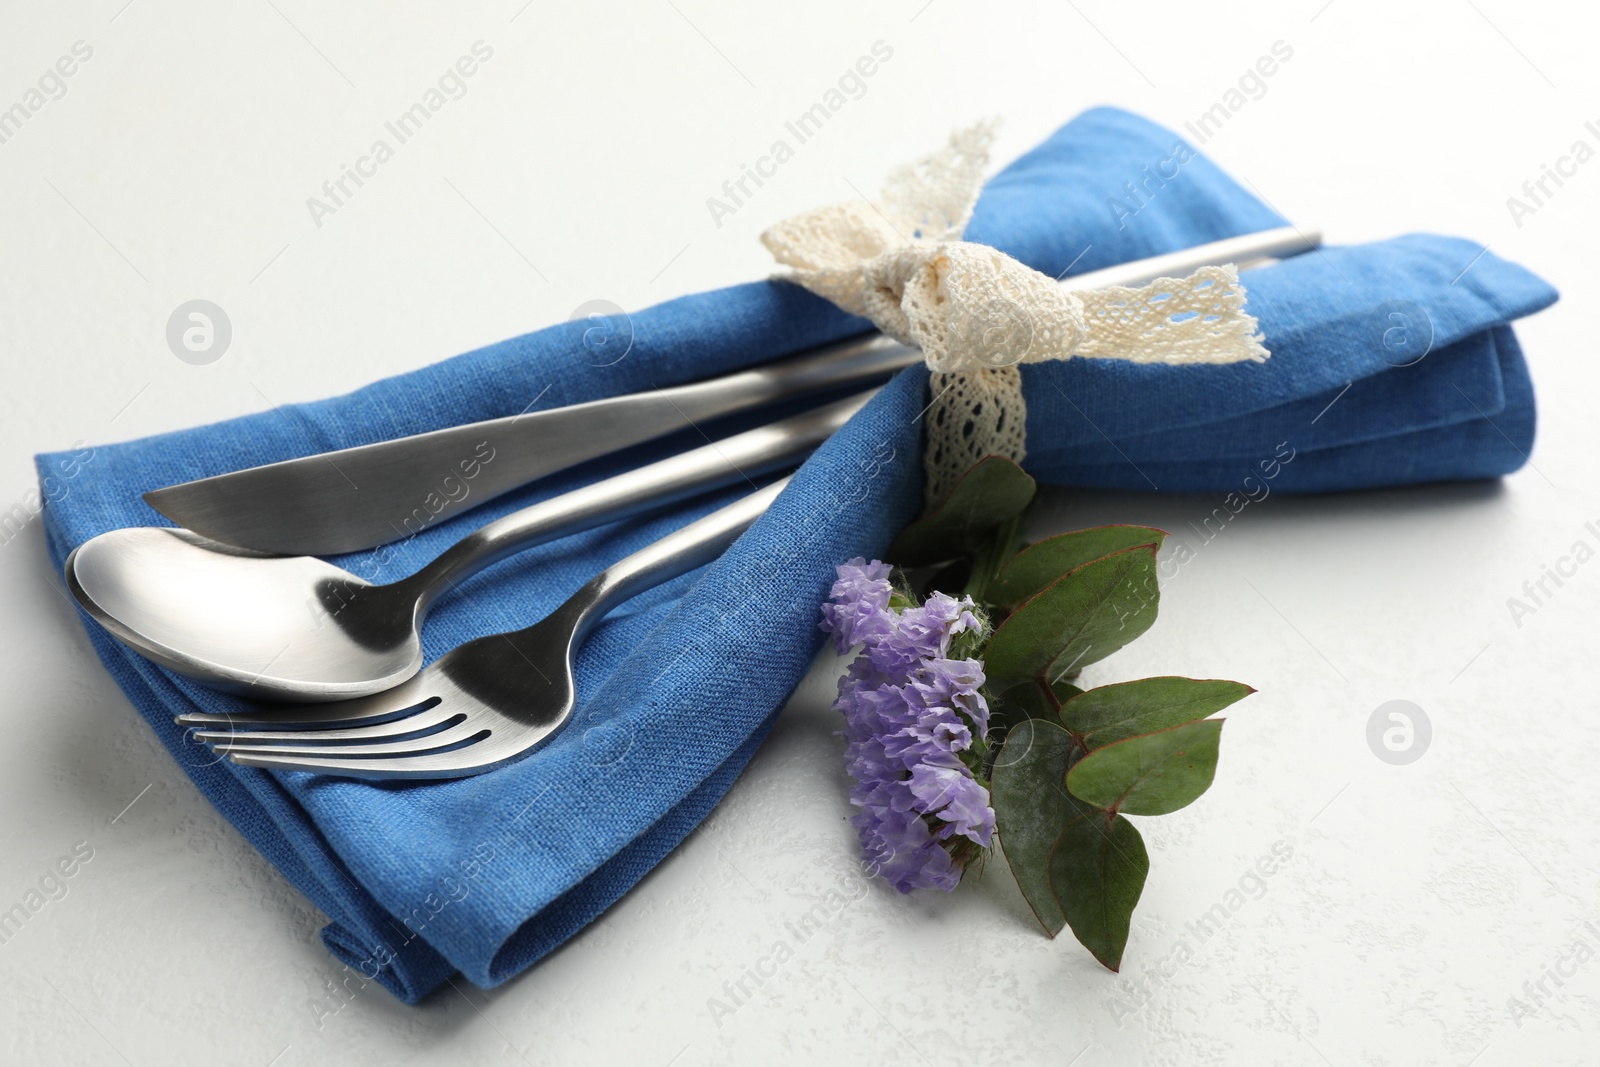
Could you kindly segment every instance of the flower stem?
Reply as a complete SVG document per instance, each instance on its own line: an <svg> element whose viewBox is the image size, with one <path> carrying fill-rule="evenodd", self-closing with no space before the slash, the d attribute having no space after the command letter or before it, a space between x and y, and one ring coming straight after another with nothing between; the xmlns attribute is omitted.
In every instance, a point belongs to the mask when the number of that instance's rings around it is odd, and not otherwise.
<svg viewBox="0 0 1600 1067"><path fill-rule="evenodd" d="M972 554L971 571L963 592L981 604L986 604L986 591L1003 566L1016 551L1020 541L1021 531L1028 509L1023 511L998 528L995 533Z"/></svg>

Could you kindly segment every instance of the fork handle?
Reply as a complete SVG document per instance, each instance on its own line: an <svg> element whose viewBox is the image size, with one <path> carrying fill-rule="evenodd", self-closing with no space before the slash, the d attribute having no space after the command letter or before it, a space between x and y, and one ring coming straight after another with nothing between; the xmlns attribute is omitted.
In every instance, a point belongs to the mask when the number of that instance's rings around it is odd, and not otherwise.
<svg viewBox="0 0 1600 1067"><path fill-rule="evenodd" d="M611 565L584 586L561 608L562 613L573 611L580 616L574 630L574 641L580 641L590 628L618 604L646 590L715 560L769 508L791 479L786 477L707 515Z"/></svg>
<svg viewBox="0 0 1600 1067"><path fill-rule="evenodd" d="M654 462L513 512L468 535L404 582L423 614L443 593L488 566L534 546L568 534L634 515L658 506L796 463L835 432L877 392L870 390L821 407Z"/></svg>

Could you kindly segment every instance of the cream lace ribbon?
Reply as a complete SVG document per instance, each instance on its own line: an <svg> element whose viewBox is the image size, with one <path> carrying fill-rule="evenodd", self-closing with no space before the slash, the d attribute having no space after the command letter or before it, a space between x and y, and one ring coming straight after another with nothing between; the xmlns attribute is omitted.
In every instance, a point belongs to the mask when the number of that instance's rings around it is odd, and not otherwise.
<svg viewBox="0 0 1600 1067"><path fill-rule="evenodd" d="M927 503L938 502L973 463L993 453L1021 462L1026 452L1026 413L1020 364L1077 356L1172 364L1226 363L1269 358L1254 318L1244 311L1246 295L1233 265L1205 267L1182 279L1161 278L1144 287L1072 292L993 247L961 241L986 170L995 125L986 123L953 134L945 149L892 173L878 204L850 203L821 208L781 222L761 235L764 245L794 273L784 276L851 312L870 318L886 335L921 349L933 375L924 460Z"/></svg>

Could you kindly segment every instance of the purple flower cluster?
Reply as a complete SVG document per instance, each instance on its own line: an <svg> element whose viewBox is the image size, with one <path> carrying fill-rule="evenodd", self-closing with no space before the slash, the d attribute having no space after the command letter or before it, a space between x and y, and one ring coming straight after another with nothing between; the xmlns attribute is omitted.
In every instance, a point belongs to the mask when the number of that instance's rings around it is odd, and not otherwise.
<svg viewBox="0 0 1600 1067"><path fill-rule="evenodd" d="M852 819L872 866L903 894L918 888L954 889L963 867L950 853L957 836L985 849L990 846L995 823L988 792L958 755L986 735L989 711L980 689L984 679L981 660L946 658L954 635L982 630L972 601L934 592L923 606L891 609L890 565L856 558L837 568L838 578L823 609L822 629L832 634L838 654L863 646L842 680L834 707L845 715L846 765L857 782L850 799L861 811Z"/></svg>

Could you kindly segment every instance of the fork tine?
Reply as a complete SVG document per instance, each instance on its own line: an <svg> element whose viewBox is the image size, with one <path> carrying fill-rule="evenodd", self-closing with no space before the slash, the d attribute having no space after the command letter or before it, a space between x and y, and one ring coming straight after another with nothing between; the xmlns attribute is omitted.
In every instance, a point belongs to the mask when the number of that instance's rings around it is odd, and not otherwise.
<svg viewBox="0 0 1600 1067"><path fill-rule="evenodd" d="M491 732L487 726L474 723L468 719L435 733L370 742L328 745L310 744L245 744L220 743L215 746L217 752L235 756L260 756L269 755L314 758L322 757L339 758L358 756L375 757L400 757L418 755L481 739Z"/></svg>
<svg viewBox="0 0 1600 1067"><path fill-rule="evenodd" d="M316 728L295 730L196 730L194 739L210 744L253 746L263 743L326 743L374 741L405 738L459 723L466 715L461 711L451 711L438 704L412 715L385 720L375 724L333 729Z"/></svg>
<svg viewBox="0 0 1600 1067"><path fill-rule="evenodd" d="M257 711L224 714L186 713L175 717L175 723L185 727L214 727L226 729L234 727L331 728L383 721L400 717L437 698L423 680L428 676L425 672L394 688L369 696L319 704L288 705Z"/></svg>
<svg viewBox="0 0 1600 1067"><path fill-rule="evenodd" d="M438 779L466 777L490 770L516 757L520 752L491 744L486 740L444 752L386 759L307 758L302 756L237 754L229 756L236 764L274 770L294 770L365 779Z"/></svg>

